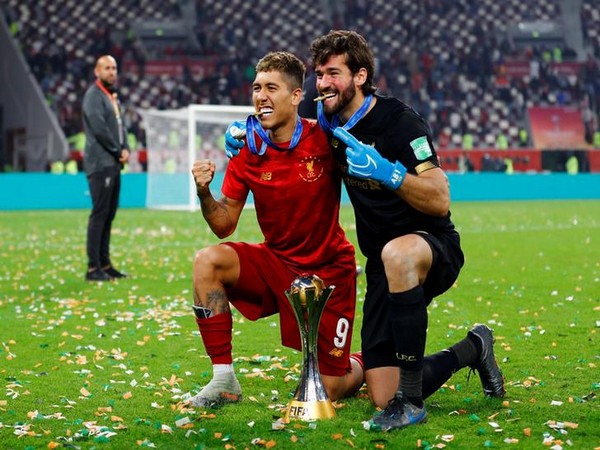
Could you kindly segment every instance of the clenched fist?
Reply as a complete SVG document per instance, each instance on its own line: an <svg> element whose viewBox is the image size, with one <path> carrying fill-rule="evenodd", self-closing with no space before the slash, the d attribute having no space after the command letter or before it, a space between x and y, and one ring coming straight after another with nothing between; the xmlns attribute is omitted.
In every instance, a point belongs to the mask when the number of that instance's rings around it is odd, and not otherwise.
<svg viewBox="0 0 600 450"><path fill-rule="evenodd" d="M202 195L209 192L209 186L213 179L216 169L216 165L213 161L207 160L198 160L193 163L192 172L196 186L198 195Z"/></svg>

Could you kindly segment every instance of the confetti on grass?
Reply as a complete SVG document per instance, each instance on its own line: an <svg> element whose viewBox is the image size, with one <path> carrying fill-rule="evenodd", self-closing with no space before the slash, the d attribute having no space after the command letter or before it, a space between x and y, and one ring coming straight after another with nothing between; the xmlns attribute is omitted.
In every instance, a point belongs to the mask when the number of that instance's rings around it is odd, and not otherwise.
<svg viewBox="0 0 600 450"><path fill-rule="evenodd" d="M126 283L97 286L81 286L72 280L80 278L80 238L72 246L73 257L63 255L45 268L51 277L41 280L39 286L25 277L27 269L14 270L4 267L2 277L24 287L12 302L21 322L28 321L31 347L7 339L0 349L1 370L7 387L0 401L0 415L5 422L8 417L15 423L0 425L5 437L15 440L14 431L22 434L22 448L99 448L120 445L132 447L182 448L180 439L185 437L187 448L249 448L251 439L256 438L263 449L276 443L275 448L313 447L306 444L313 434L319 436L322 447L354 448L352 438L364 439L357 448L398 448L415 443L391 434L386 440L364 442L366 432L348 433L337 427L314 430L306 424L273 423L299 375L298 353L289 359L268 356L270 346L253 355L254 349L236 354L236 369L246 394L242 410L270 410L264 416L249 414L238 417L239 431L223 442L210 441L215 430L225 430L234 408L213 413L185 407L183 390L195 391L211 374L208 361L188 309L192 296L177 286L182 279L189 288L189 257L168 253L168 246L162 247L159 258L148 258L153 234L145 227L136 243L143 237L147 245L131 245L132 251L143 248L138 268L148 267L148 274L135 273ZM587 423L576 429L571 422L545 421L564 409L564 419L585 418L584 403L592 400L597 394L578 397L559 388L557 382L564 383L561 368L577 365L576 370L594 369L599 363L570 360L559 333L571 333L549 317L551 303L545 303L546 310L524 302L514 306L501 293L505 281L497 278L493 286L498 295L488 292L476 301L490 305L489 314L495 318L497 332L502 319L508 325L496 336L498 357L505 357L507 382L511 392L500 414L484 419L498 409L500 404L483 398L481 392L470 396L471 387L456 381L445 388L443 395L453 396L455 415L436 405L432 412L440 423L457 420L464 428L451 443L447 441L451 427L436 427L432 420L435 438L425 448L469 447L475 443L497 448L513 444L540 445L542 430L548 433L548 448L570 447L564 433L585 435ZM82 379L61 391L46 391L45 403L38 401L37 384L44 384L43 371L52 374L61 371ZM525 416L529 410L550 412L540 420L508 430L513 408ZM63 279L69 291L57 292L52 288L54 266L70 266L73 275ZM547 347L538 356L539 360L523 366L523 344ZM439 301L439 314L443 308L456 317L464 306L458 301ZM160 280L167 271L168 294L145 284ZM579 302L576 295L570 301L561 287L552 301L563 304ZM579 322L573 334L584 336L580 316L572 314L565 321ZM513 308L532 308L510 323L509 310ZM578 384L586 392L600 389L590 378ZM369 404L365 397L349 403L353 409ZM487 424L491 421L504 428L506 433L498 434ZM595 322L587 318L586 327L596 333ZM565 401L562 407L549 406L552 399ZM178 257L185 262L185 269L175 268ZM249 331L238 328L234 331L246 338ZM94 430L81 424L97 420ZM280 392L273 392L271 380L276 380ZM29 352L40 352L40 357L29 358ZM23 367L25 350L30 367ZM61 422L50 428L43 421ZM484 430L485 439L476 435L479 429ZM448 331L466 329L460 324ZM536 297L532 288L527 287L531 298ZM37 398L27 398L29 388ZM189 357L193 364L176 359ZM5 253L11 260L18 252ZM556 288L544 286L544 294ZM21 380L8 379L10 372ZM281 433L267 430L270 424ZM38 233L38 242L44 241L44 235ZM49 246L59 249L57 240ZM572 414L578 406L582 414ZM128 433L120 432L129 425ZM586 336L593 341L597 335Z"/></svg>
<svg viewBox="0 0 600 450"><path fill-rule="evenodd" d="M251 440L251 444L269 449L270 449L276 446L276 444L277 444L275 440L268 440L261 438L255 438Z"/></svg>
<svg viewBox="0 0 600 450"><path fill-rule="evenodd" d="M579 425L578 423L568 422L562 422L551 420L545 423L545 425L546 425L553 429L558 430L563 430L567 428L572 429L577 429Z"/></svg>
<svg viewBox="0 0 600 450"><path fill-rule="evenodd" d="M190 418L186 416L177 420L176 421L175 423L177 427L182 428L184 428L191 424L191 422Z"/></svg>

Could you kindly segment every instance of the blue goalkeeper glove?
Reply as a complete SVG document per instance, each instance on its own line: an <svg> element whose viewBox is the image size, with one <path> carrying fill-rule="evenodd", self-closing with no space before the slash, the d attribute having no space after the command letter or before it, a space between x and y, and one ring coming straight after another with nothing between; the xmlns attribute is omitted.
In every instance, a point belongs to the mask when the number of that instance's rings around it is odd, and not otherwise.
<svg viewBox="0 0 600 450"><path fill-rule="evenodd" d="M226 156L230 159L238 155L240 150L245 144L243 139L246 134L246 121L233 121L228 127L225 134L225 152Z"/></svg>
<svg viewBox="0 0 600 450"><path fill-rule="evenodd" d="M347 145L346 152L348 167L348 173L360 179L371 179L379 182L392 191L396 191L403 183L407 170L405 166L397 161L393 163L381 156L373 146L367 145L359 141L347 131L340 127L336 127L333 132L334 136Z"/></svg>

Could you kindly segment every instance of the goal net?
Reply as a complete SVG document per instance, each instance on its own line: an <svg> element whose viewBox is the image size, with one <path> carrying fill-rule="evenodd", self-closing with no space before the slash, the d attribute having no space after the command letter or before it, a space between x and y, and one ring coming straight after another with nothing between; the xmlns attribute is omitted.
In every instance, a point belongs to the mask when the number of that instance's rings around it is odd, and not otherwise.
<svg viewBox="0 0 600 450"><path fill-rule="evenodd" d="M255 110L250 106L191 105L186 108L174 110L140 110L146 134L147 154L147 174L146 207L157 209L182 209L195 210L198 205L195 185L191 171L194 161L198 159L210 159L217 164L217 172L211 186L214 195L218 198L227 161L224 150L224 134L227 126L234 120L243 120Z"/></svg>

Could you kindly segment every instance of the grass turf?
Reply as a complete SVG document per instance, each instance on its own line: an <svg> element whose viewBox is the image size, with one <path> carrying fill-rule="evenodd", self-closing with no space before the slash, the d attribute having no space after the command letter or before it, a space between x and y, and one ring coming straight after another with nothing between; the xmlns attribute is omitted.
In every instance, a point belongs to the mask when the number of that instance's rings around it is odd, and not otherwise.
<svg viewBox="0 0 600 450"><path fill-rule="evenodd" d="M197 213L121 209L114 224L112 246L115 265L131 275L128 279L95 285L84 282L86 210L0 212L0 371L5 393L0 398L0 447L8 449L60 448L126 448L143 447L169 449L242 448L442 448L513 447L520 448L594 448L600 446L600 370L600 202L596 201L454 203L452 216L461 233L467 262L455 287L431 303L427 353L438 351L461 339L474 322L485 322L495 329L497 355L508 382L505 400L484 398L476 375L467 382L467 371L456 373L443 388L427 400L429 423L388 434L367 432L360 425L374 412L364 395L338 403L337 418L312 424L293 423L280 430L272 429L294 389L300 354L280 346L277 316L252 322L235 315L234 359L245 397L243 403L209 411L187 409L180 400L187 393L194 393L210 379L211 371L191 311L191 264L195 249L218 242ZM245 212L233 240L259 241L261 236L251 209ZM352 209L344 206L340 217L349 237L355 242ZM360 275L358 312L353 348L357 349L365 280ZM365 264L358 251L359 265Z"/></svg>

